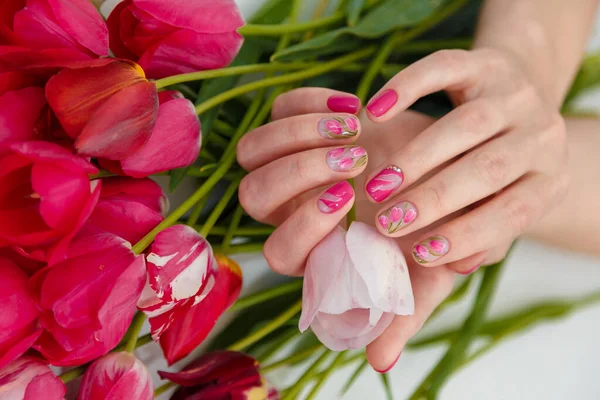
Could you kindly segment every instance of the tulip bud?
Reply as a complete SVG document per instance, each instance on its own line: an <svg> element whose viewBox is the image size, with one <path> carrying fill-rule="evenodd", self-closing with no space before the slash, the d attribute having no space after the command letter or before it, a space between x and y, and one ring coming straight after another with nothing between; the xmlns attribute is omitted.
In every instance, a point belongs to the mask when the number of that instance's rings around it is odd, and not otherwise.
<svg viewBox="0 0 600 400"><path fill-rule="evenodd" d="M146 71L149 77L157 79L173 75L201 70L225 67L234 59L242 44L244 38L235 31L245 23L234 0L222 0L218 1L204 0L189 1L185 0L173 0L166 2L162 0L126 0L119 3L111 13L107 21L110 33L110 46L116 56L138 62Z"/></svg>
<svg viewBox="0 0 600 400"><path fill-rule="evenodd" d="M135 179L122 177L102 178L102 187L99 200L88 222L89 224L99 228L104 231L112 233L132 243L136 243L164 219L163 215L167 210L167 198L159 185L150 179Z"/></svg>
<svg viewBox="0 0 600 400"><path fill-rule="evenodd" d="M258 367L258 362L249 356L239 352L227 351L216 351L203 355L185 367L182 371L174 373L162 371L158 372L161 378L166 379L181 386L171 398L175 400L191 400L195 399L214 400L224 399L249 400L259 399L264 400L278 400L278 394L273 388L269 387L261 376Z"/></svg>
<svg viewBox="0 0 600 400"><path fill-rule="evenodd" d="M71 243L65 260L37 272L30 280L30 288L37 306L41 313L39 321L44 331L34 346L52 365L63 366L77 365L88 362L111 351L122 340L135 312L135 305L139 298L145 281L144 257L134 255L128 242L110 233L96 231L91 228L86 228Z"/></svg>
<svg viewBox="0 0 600 400"><path fill-rule="evenodd" d="M337 351L361 348L372 342L388 327L395 315L411 315L414 311L414 301L406 261L395 240L382 235L375 229L363 223L353 222L347 232L338 227L322 240L311 252L307 261L304 278L302 313L299 324L300 331L305 331L309 326L322 343L331 349Z"/></svg>
<svg viewBox="0 0 600 400"><path fill-rule="evenodd" d="M27 283L29 277L13 262L6 258L0 258L0 301L3 307L0 319L0 368L16 359L29 349L41 334L41 330L36 327L36 321L39 313L28 292Z"/></svg>
<svg viewBox="0 0 600 400"><path fill-rule="evenodd" d="M26 141L35 139L38 135L35 128L46 103L44 92L43 88L33 87L28 87L2 92L2 80L15 78L12 73L0 74L0 133L0 154L7 152L2 149L2 145L17 141Z"/></svg>
<svg viewBox="0 0 600 400"><path fill-rule="evenodd" d="M0 398L4 400L36 400L40 399L49 400L63 400L66 392L65 386L59 377L55 376L51 369L45 364L36 358L30 357L21 357L0 370Z"/></svg>
<svg viewBox="0 0 600 400"><path fill-rule="evenodd" d="M150 400L154 398L152 381L149 373L145 365L132 355L124 351L119 353L110 353L93 362L86 371L83 377L77 398L79 400L105 400L120 399L143 400Z"/></svg>
<svg viewBox="0 0 600 400"><path fill-rule="evenodd" d="M154 341L159 341L170 365L184 357L201 343L213 327L219 317L238 297L241 286L241 271L235 262L220 256L218 263L214 258L210 244L189 226L177 225L158 233L147 257L148 281L137 307L148 316Z"/></svg>

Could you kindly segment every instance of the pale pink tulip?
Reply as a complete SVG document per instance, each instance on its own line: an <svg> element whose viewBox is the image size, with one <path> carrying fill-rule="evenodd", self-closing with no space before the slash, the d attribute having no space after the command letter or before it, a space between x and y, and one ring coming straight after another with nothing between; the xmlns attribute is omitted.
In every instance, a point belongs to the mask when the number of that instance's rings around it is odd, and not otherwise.
<svg viewBox="0 0 600 400"><path fill-rule="evenodd" d="M402 219L403 215L403 211L401 208L397 207L393 207L390 213L390 216L393 222L397 222Z"/></svg>
<svg viewBox="0 0 600 400"><path fill-rule="evenodd" d="M399 247L393 239L383 236L374 228L359 222L353 222L347 232L338 227L322 240L310 253L304 275L303 304L299 327L302 332L310 326L321 342L331 349L338 351L365 347L379 336L388 327L395 315L411 315L414 311L414 301L406 261Z"/></svg>
<svg viewBox="0 0 600 400"><path fill-rule="evenodd" d="M330 120L326 122L325 126L327 130L331 133L338 135L342 133L343 129L341 125L338 121L334 120Z"/></svg>
<svg viewBox="0 0 600 400"><path fill-rule="evenodd" d="M145 365L132 355L125 352L110 353L93 362L86 371L83 377L77 398L79 400L118 400L122 399L141 400L150 400L154 398L153 393L153 386L151 378Z"/></svg>
<svg viewBox="0 0 600 400"><path fill-rule="evenodd" d="M40 360L32 357L21 357L0 370L0 399L5 400L63 400L66 390L65 386L58 376L56 376L49 367Z"/></svg>

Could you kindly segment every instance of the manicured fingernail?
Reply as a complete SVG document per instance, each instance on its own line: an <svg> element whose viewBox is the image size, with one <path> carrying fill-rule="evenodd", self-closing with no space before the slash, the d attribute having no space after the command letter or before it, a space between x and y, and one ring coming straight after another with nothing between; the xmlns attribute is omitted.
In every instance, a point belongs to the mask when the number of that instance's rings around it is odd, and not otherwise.
<svg viewBox="0 0 600 400"><path fill-rule="evenodd" d="M326 162L330 169L340 172L345 172L359 168L365 165L367 161L367 154L364 148L356 146L346 146L329 151L326 156Z"/></svg>
<svg viewBox="0 0 600 400"><path fill-rule="evenodd" d="M419 263L424 264L435 261L448 253L450 247L447 239L442 236L432 236L422 241L413 247L413 253L414 257Z"/></svg>
<svg viewBox="0 0 600 400"><path fill-rule="evenodd" d="M387 373L388 372L396 365L402 353L401 351L400 353L396 359L385 369L383 370L379 370L375 369L375 371L381 374Z"/></svg>
<svg viewBox="0 0 600 400"><path fill-rule="evenodd" d="M388 234L392 234L411 224L417 218L417 211L415 206L411 202L403 201L405 202L400 202L391 207L378 216L378 220L381 226L386 230Z"/></svg>
<svg viewBox="0 0 600 400"><path fill-rule="evenodd" d="M390 108L392 108L399 98L397 94L393 89L389 89L384 91L376 97L369 102L367 106L367 110L376 117L379 117L386 113Z"/></svg>
<svg viewBox="0 0 600 400"><path fill-rule="evenodd" d="M344 139L344 138L356 136L358 132L359 123L357 118L352 116L347 116L345 117L329 117L321 119L318 123L317 128L318 131L321 136L328 139Z"/></svg>
<svg viewBox="0 0 600 400"><path fill-rule="evenodd" d="M332 186L323 193L319 198L317 202L317 206L322 213L330 214L342 208L353 196L354 192L352 186L346 181L341 181Z"/></svg>
<svg viewBox="0 0 600 400"><path fill-rule="evenodd" d="M329 97L327 101L327 105L330 110L334 112L344 112L352 114L356 113L358 111L360 103L359 99L353 96L334 95Z"/></svg>
<svg viewBox="0 0 600 400"><path fill-rule="evenodd" d="M382 202L395 190L403 183L404 176L402 170L395 166L389 166L381 171L367 183L366 188L367 193L371 196L371 198L377 202Z"/></svg>
<svg viewBox="0 0 600 400"><path fill-rule="evenodd" d="M483 264L483 262L466 271L460 272L461 275L469 275L477 271Z"/></svg>

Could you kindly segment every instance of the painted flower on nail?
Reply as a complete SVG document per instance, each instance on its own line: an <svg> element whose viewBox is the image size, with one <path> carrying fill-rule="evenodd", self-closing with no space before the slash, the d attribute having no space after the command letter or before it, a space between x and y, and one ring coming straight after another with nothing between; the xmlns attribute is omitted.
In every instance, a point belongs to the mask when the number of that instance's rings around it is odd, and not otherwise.
<svg viewBox="0 0 600 400"><path fill-rule="evenodd" d="M321 212L328 214L335 212L346 204L353 196L353 190L351 185L346 181L341 181L331 187L318 198L317 206Z"/></svg>
<svg viewBox="0 0 600 400"><path fill-rule="evenodd" d="M449 242L445 237L441 236L433 236L424 240L418 244L414 246L413 250L413 254L415 258L418 262L423 264L435 261L443 256L448 253L449 249Z"/></svg>
<svg viewBox="0 0 600 400"><path fill-rule="evenodd" d="M396 204L392 207L382 213L378 218L380 225L390 234L392 234L411 224L417 218L417 212L415 207L412 203L404 201Z"/></svg>
<svg viewBox="0 0 600 400"><path fill-rule="evenodd" d="M377 202L382 202L395 190L403 183L404 176L402 170L399 168L394 166L390 166L381 171L372 179L367 183L366 190L369 195Z"/></svg>
<svg viewBox="0 0 600 400"><path fill-rule="evenodd" d="M318 124L317 129L320 135L325 138L341 139L356 136L358 132L358 122L356 118L352 117L328 117L320 120Z"/></svg>
<svg viewBox="0 0 600 400"><path fill-rule="evenodd" d="M355 146L349 146L332 150L327 153L326 160L328 167L335 171L343 172L359 168L365 165L367 161L367 153L363 148Z"/></svg>

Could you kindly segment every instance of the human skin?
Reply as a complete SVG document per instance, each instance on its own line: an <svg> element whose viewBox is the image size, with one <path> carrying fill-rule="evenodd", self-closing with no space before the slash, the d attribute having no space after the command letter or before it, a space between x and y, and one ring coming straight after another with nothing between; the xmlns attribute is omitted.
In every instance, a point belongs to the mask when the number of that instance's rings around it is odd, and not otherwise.
<svg viewBox="0 0 600 400"><path fill-rule="evenodd" d="M444 50L415 63L398 74L371 99L356 136L332 137L317 131L319 121L332 111L327 99L344 94L326 89L299 89L281 96L274 105L273 122L248 134L238 146L238 162L251 172L240 185L240 200L246 211L256 219L279 226L265 245L265 257L275 271L289 275L301 274L304 261L312 248L343 219L353 202L357 203L358 219L376 225L382 233L396 238L406 254L414 253L410 267L416 306L415 315L397 317L383 334L367 347L367 356L374 369L385 372L396 362L407 340L412 337L452 288L454 272L469 273L483 263L491 263L503 258L513 239L529 230L536 237L582 249L594 249L594 238L577 238L577 233L589 233L593 228L576 225L588 223L580 196L586 196L585 204L592 204L599 189L590 183L574 195L568 189L570 180L581 179L582 171L597 171L593 156L583 154L594 147L585 144L592 122L570 121L567 126L557 111L579 64L597 1L586 0L571 4L555 0L490 0L484 5L473 51ZM445 89L457 108L438 121L405 110L419 97ZM337 171L327 167L326 154L333 149L350 144L362 146L368 154L368 164ZM325 214L316 206L319 196L332 184L355 176L355 197L343 196L345 203L337 203L335 212ZM418 216L400 230L390 229L380 223L399 214L390 208L399 202L413 205ZM382 170L391 171L399 172L382 179L391 186L369 184ZM568 150L579 156L569 165ZM385 188L384 194L377 194L373 187ZM570 235L563 234L568 224Z"/></svg>

